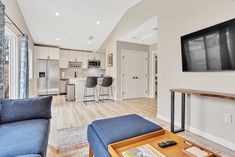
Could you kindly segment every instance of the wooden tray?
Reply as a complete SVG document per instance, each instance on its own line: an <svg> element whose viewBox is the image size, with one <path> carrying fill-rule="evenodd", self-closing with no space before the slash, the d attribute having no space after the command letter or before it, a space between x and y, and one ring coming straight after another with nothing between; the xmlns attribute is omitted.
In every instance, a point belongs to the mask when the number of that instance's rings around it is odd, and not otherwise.
<svg viewBox="0 0 235 157"><path fill-rule="evenodd" d="M190 155L186 154L183 150L193 145L198 147L212 154L213 155L209 157L220 157L219 155L213 154L213 153L186 140L177 135L165 130L160 130L162 131L158 131L143 135L129 139L115 143L111 144L108 146L108 150L112 157L123 157L121 153L140 146L147 144L149 144L163 154L168 157L191 157ZM166 141L168 141L169 140L173 140L177 142L177 145L165 148L160 148L158 145L158 143Z"/></svg>

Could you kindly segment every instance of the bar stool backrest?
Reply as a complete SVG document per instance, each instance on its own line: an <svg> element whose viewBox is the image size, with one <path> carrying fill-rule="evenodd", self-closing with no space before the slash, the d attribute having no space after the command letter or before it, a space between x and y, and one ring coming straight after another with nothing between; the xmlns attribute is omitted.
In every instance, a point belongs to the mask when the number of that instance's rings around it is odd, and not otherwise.
<svg viewBox="0 0 235 157"><path fill-rule="evenodd" d="M85 86L88 88L93 88L97 86L97 77L87 77Z"/></svg>
<svg viewBox="0 0 235 157"><path fill-rule="evenodd" d="M113 82L113 78L111 77L103 77L103 80L101 86L104 87L110 87L111 86Z"/></svg>

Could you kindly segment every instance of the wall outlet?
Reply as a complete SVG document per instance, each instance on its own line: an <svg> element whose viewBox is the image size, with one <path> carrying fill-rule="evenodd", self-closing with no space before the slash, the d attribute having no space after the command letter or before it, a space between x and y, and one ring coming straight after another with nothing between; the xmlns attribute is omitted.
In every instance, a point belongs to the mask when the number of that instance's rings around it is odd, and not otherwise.
<svg viewBox="0 0 235 157"><path fill-rule="evenodd" d="M225 123L231 124L232 122L232 114L226 113L224 115L224 119Z"/></svg>

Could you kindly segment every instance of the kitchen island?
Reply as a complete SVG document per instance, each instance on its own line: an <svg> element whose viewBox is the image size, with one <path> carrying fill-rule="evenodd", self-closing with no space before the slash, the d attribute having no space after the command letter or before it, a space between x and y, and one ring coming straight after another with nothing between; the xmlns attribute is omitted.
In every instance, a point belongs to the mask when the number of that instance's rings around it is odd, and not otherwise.
<svg viewBox="0 0 235 157"><path fill-rule="evenodd" d="M85 86L86 80L86 78L69 78L69 84L74 84L75 86L75 98L77 102L83 101L84 93ZM103 83L102 82L102 79L104 78L98 78L98 84L96 88L97 88L97 91L94 92L98 92L94 94L96 94L96 99L98 102L98 97L97 97L99 94L99 84ZM87 88L87 95L93 95L93 89L89 88ZM107 89L105 88L103 89L105 93L107 93ZM87 100L92 99L94 98L87 98Z"/></svg>

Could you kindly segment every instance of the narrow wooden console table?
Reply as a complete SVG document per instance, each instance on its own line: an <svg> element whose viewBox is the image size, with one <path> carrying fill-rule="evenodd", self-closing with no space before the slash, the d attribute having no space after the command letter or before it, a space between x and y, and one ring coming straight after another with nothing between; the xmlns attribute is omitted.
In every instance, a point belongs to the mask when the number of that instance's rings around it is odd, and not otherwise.
<svg viewBox="0 0 235 157"><path fill-rule="evenodd" d="M176 133L181 132L185 130L185 96L186 94L191 95L204 96L208 97L212 97L225 99L234 100L235 102L235 94L223 93L219 92L203 91L199 90L185 89L170 89L171 95L171 132ZM174 127L175 109L175 93L181 93L181 128L177 130L176 131Z"/></svg>

